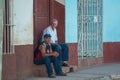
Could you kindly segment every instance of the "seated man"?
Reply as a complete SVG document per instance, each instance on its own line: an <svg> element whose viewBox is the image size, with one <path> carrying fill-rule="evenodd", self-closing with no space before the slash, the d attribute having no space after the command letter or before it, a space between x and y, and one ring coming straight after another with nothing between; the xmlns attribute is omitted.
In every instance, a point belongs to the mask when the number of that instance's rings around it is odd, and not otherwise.
<svg viewBox="0 0 120 80"><path fill-rule="evenodd" d="M34 59L34 63L38 65L39 64L45 64L45 65L47 69L48 77L53 78L55 78L55 74L53 73L53 69L51 63L52 61L55 71L56 75L61 76L66 76L66 74L62 72L62 69L60 64L58 58L57 59L58 53L57 52L53 52L52 49L50 41L51 43L51 35L49 34L45 34L44 37L44 42L41 43L38 48L39 48L39 50Z"/></svg>
<svg viewBox="0 0 120 80"><path fill-rule="evenodd" d="M57 29L56 29L58 24L58 20L57 19L53 19L51 22L51 25L44 29L43 34L43 36L46 34L46 33L51 35L51 40L53 51L57 51L59 54L58 58L60 61L62 65L63 66L67 66L65 67L69 66L67 63L67 62L69 59L69 51L68 53L69 49L67 44L58 42L58 40ZM42 36L43 40L44 40L44 36L43 38Z"/></svg>

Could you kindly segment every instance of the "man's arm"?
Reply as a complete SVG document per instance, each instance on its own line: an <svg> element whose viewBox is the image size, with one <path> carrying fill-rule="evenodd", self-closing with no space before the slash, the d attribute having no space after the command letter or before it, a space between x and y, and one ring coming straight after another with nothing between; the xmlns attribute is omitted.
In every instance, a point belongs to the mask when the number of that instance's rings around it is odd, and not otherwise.
<svg viewBox="0 0 120 80"><path fill-rule="evenodd" d="M39 48L40 52L41 50L42 56L52 56L57 57L59 55L57 54L59 53L55 52L46 53L45 48L45 46L44 45L40 45Z"/></svg>

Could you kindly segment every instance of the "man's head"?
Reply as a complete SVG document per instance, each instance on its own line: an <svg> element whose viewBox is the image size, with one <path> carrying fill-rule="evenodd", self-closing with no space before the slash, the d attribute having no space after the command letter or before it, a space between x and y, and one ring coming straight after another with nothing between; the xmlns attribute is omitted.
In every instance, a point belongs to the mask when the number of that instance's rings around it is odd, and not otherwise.
<svg viewBox="0 0 120 80"><path fill-rule="evenodd" d="M48 43L48 45L51 41L51 35L50 34L46 34L45 33L44 38L45 43Z"/></svg>
<svg viewBox="0 0 120 80"><path fill-rule="evenodd" d="M52 27L55 28L56 28L58 24L58 20L56 19L52 19L51 24Z"/></svg>

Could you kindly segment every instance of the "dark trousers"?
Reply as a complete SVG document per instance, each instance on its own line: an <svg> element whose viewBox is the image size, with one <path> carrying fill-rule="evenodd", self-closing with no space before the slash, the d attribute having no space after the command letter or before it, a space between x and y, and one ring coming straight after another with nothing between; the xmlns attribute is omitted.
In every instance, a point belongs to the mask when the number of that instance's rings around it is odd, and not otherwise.
<svg viewBox="0 0 120 80"><path fill-rule="evenodd" d="M59 54L58 58L61 62L64 61L68 61L69 57L69 52L68 45L64 43L60 43L56 44L52 44L52 47L53 51L57 51Z"/></svg>
<svg viewBox="0 0 120 80"><path fill-rule="evenodd" d="M52 74L53 74L53 69L51 63L52 61L53 65L53 66L55 70L56 74L58 74L62 73L62 69L58 59L57 57L51 57L45 56L47 57L43 57L36 60L35 61L34 63L38 65L43 64L45 64L47 70L48 76Z"/></svg>

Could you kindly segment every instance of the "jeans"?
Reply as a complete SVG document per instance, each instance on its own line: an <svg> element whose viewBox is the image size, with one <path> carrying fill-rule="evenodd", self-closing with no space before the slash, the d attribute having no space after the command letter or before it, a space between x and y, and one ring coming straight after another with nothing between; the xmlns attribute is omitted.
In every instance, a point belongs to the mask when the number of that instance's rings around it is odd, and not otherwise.
<svg viewBox="0 0 120 80"><path fill-rule="evenodd" d="M61 62L64 61L68 61L69 57L68 54L69 56L68 52L69 53L68 45L63 43L59 43L57 44L52 44L52 47L53 51L57 51L59 54L58 58Z"/></svg>
<svg viewBox="0 0 120 80"><path fill-rule="evenodd" d="M48 76L52 74L53 74L53 69L51 63L52 61L53 65L53 66L55 70L56 74L58 74L62 73L62 69L58 59L59 58L55 57L51 56L53 57L49 56L51 57L47 56L45 57L43 57L36 60L35 61L34 63L38 65L43 64L45 64L47 70Z"/></svg>

